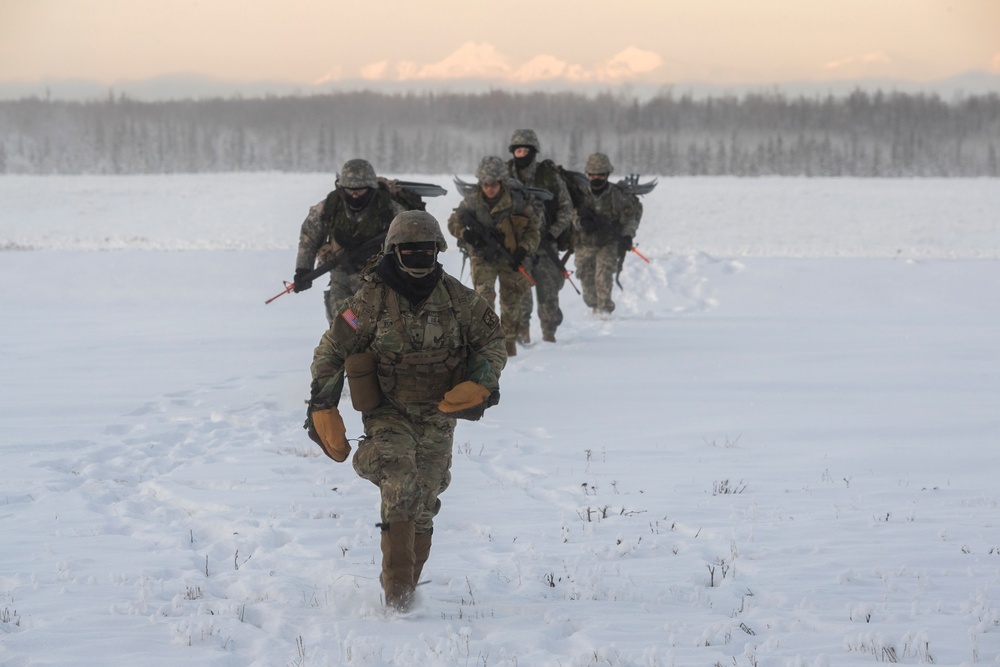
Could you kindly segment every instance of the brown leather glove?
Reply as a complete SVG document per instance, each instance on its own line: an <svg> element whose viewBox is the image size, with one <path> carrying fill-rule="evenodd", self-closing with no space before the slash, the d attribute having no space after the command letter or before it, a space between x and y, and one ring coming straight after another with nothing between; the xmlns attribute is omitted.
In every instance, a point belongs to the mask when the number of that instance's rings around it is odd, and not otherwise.
<svg viewBox="0 0 1000 667"><path fill-rule="evenodd" d="M308 436L321 447L326 455L337 462L344 462L351 453L351 447L346 438L346 428L338 409L335 405L333 408L311 412L312 427L308 429Z"/></svg>
<svg viewBox="0 0 1000 667"><path fill-rule="evenodd" d="M477 421L483 416L485 409L491 405L488 401L491 393L483 386L471 381L463 381L454 387L445 394L443 399L438 405L438 410L445 415L454 419L462 419Z"/></svg>

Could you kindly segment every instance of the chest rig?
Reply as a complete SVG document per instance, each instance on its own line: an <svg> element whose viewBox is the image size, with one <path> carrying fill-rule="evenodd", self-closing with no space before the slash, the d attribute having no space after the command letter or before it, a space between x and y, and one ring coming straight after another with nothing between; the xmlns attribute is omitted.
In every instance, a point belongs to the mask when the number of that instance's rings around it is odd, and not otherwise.
<svg viewBox="0 0 1000 667"><path fill-rule="evenodd" d="M464 379L468 358L467 332L470 310L467 297L457 291L447 277L441 280L449 294L449 300L435 301L431 296L417 311L401 310L399 293L383 285L384 303L383 315L375 324L375 331L370 350L375 357L377 378L383 396L402 404L439 402L447 391Z"/></svg>

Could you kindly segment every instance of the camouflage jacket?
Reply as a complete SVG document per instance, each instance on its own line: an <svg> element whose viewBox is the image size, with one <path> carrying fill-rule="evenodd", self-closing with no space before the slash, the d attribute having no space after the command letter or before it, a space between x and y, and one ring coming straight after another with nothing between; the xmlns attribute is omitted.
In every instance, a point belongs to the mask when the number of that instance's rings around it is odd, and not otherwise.
<svg viewBox="0 0 1000 667"><path fill-rule="evenodd" d="M553 194L553 198L543 203L545 212L541 233L542 239L545 240L546 235L554 240L571 227L573 220L573 205L566 185L558 172L558 167L550 160L539 161L535 160L525 169L520 171L516 168L514 160L510 159L507 164L510 175L526 187L535 187L547 190Z"/></svg>
<svg viewBox="0 0 1000 667"><path fill-rule="evenodd" d="M462 219L463 214L469 213L480 223L488 228L495 228L501 231L507 251L512 253L518 248L523 248L529 254L533 253L538 247L544 212L539 202L519 188L516 181L509 179L496 205L490 206L480 189L466 197L452 213L448 221L448 231L459 240L459 246L472 256L481 257L483 251L470 247L461 239L465 225Z"/></svg>
<svg viewBox="0 0 1000 667"><path fill-rule="evenodd" d="M368 205L359 211L353 211L344 201L345 194L339 187L329 194L325 200L310 208L309 212L301 227L295 268L313 270L319 254L321 262L330 259L337 248L353 249L374 238L385 234L392 219L405 209L401 204L393 200L387 191L381 188L377 189ZM347 267L349 273L355 273L363 267L365 258L360 258L359 266Z"/></svg>
<svg viewBox="0 0 1000 667"><path fill-rule="evenodd" d="M614 183L610 183L603 191L596 195L588 188L584 191L585 195L582 208L588 208L611 220L613 227L610 239L623 236L634 237L637 231L641 214L641 204L636 196L627 193ZM609 238L608 233L588 233L581 228L579 218L574 222L576 246L593 247L607 245Z"/></svg>
<svg viewBox="0 0 1000 667"><path fill-rule="evenodd" d="M477 382L491 392L499 390L499 377L507 359L504 338L497 316L484 298L446 273L425 301L416 309L402 296L388 287L376 273L366 273L364 286L347 301L315 350L311 368L313 380L310 405L313 411L338 404L343 390L345 359L355 353L368 352L374 355L384 405L387 401L400 412L417 416L433 414L445 391L464 380Z"/></svg>

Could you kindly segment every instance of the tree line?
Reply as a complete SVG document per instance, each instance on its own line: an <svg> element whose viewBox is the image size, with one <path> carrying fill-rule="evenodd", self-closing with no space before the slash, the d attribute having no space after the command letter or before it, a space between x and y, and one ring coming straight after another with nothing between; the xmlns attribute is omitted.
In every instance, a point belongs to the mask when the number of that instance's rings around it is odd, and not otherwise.
<svg viewBox="0 0 1000 667"><path fill-rule="evenodd" d="M866 92L859 89L846 96L789 97L778 92L698 98L666 92L646 101L610 93L592 97L571 93L517 93L498 91L470 94L344 92L325 95L142 102L111 93L106 99L78 102L33 98L0 102L0 174L141 174L239 171L334 172L349 158L367 157L380 174L469 174L485 154L508 158L507 142L514 128L534 128L542 141L542 156L579 171L590 152L608 153L619 172L663 175L926 177L1000 176L1000 97L996 93L946 101L935 94Z"/></svg>

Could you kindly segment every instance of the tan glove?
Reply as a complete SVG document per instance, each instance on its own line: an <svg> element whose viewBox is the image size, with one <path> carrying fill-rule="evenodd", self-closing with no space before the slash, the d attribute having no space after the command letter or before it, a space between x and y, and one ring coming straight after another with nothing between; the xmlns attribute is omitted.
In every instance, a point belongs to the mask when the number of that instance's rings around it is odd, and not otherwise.
<svg viewBox="0 0 1000 667"><path fill-rule="evenodd" d="M472 381L463 381L444 394L443 400L438 405L438 410L447 416L456 419L465 419L475 421L479 420L488 406L487 400L490 396L490 392L484 387Z"/></svg>
<svg viewBox="0 0 1000 667"><path fill-rule="evenodd" d="M308 436L321 447L326 455L337 462L344 462L351 453L351 447L346 438L346 428L338 409L335 405L333 408L311 412L312 428L308 429Z"/></svg>

